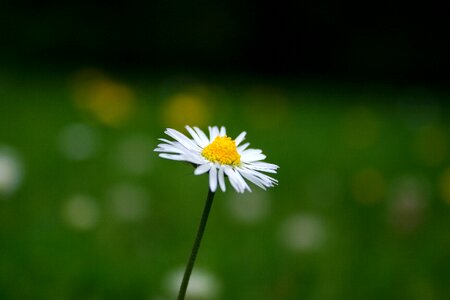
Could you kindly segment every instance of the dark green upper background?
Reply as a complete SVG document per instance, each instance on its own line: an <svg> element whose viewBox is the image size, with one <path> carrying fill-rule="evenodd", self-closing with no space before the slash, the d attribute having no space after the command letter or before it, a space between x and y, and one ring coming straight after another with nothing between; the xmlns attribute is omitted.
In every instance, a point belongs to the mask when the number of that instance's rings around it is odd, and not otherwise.
<svg viewBox="0 0 450 300"><path fill-rule="evenodd" d="M0 61L24 64L47 64L59 66L92 65L144 70L163 71L168 69L201 70L220 72L246 72L273 75L290 75L332 79L367 80L378 80L405 83L444 83L448 78L450 44L447 32L448 18L445 10L432 2L405 5L391 2L376 2L369 4L339 2L327 0L279 4L256 1L138 1L132 0L117 4L95 4L90 1L45 1L38 4L30 1L3 1L0 5Z"/></svg>

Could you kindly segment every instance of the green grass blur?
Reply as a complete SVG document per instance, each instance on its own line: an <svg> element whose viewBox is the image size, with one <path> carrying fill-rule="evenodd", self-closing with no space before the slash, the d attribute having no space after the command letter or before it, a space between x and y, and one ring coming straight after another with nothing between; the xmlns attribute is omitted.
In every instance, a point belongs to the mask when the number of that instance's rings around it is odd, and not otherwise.
<svg viewBox="0 0 450 300"><path fill-rule="evenodd" d="M226 192L217 194L195 269L205 271L218 289L192 299L404 299L413 300L447 299L450 294L450 132L449 107L444 104L449 94L424 88L377 86L354 86L327 82L257 81L245 77L200 79L180 76L171 77L115 76L87 68L65 75L50 73L0 73L0 299L174 299L170 278L174 271L184 268L194 237L207 191L207 176L194 176L192 167L186 164L160 159L153 151L167 126L183 131L183 124L196 125L204 129L209 125L224 125L232 138L245 130L252 147L262 149L269 162L279 164L279 186L264 192L253 186L254 193L238 195L228 183Z"/></svg>

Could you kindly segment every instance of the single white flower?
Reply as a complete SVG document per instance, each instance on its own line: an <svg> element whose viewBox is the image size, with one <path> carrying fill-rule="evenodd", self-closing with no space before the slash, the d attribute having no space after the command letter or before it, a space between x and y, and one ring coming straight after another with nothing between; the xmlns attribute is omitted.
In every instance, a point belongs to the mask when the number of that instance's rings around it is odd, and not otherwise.
<svg viewBox="0 0 450 300"><path fill-rule="evenodd" d="M180 161L185 161L197 166L193 174L198 175L209 172L209 185L212 192L216 192L218 184L223 191L226 191L225 180L226 175L236 192L242 193L246 190L251 191L251 190L244 178L250 181L264 190L268 187L272 187L278 183L277 180L260 172L275 173L279 166L261 161L267 157L258 149L248 149L249 143L241 144L245 137L246 132L242 132L233 140L226 135L226 130L223 126L219 129L217 126L209 127L209 139L200 128L187 126L185 127L192 137L191 139L176 130L168 128L165 132L168 136L172 137L175 141L171 141L166 139L159 139L163 142L153 151L160 152L159 156L163 158Z"/></svg>

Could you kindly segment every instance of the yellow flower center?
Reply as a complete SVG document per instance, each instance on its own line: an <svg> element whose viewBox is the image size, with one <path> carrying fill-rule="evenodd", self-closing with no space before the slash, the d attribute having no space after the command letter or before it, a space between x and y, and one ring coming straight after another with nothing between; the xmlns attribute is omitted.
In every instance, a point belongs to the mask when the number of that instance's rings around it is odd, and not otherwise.
<svg viewBox="0 0 450 300"><path fill-rule="evenodd" d="M205 158L212 162L228 165L238 165L240 162L240 155L237 151L236 144L234 140L229 137L225 136L217 136L214 141L203 149L202 154Z"/></svg>

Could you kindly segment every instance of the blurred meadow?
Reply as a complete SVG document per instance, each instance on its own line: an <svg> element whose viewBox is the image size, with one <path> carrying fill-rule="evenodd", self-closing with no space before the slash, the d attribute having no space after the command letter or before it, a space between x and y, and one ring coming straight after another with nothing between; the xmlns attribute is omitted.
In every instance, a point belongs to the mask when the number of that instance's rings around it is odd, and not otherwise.
<svg viewBox="0 0 450 300"><path fill-rule="evenodd" d="M191 6L175 0L173 6L157 0L142 6L130 0L127 7L94 7L82 1L23 5L6 1L1 3L0 52L0 299L130 299L175 300L208 190L207 176L195 176L191 165L161 159L153 150L168 127L185 132L184 126L225 126L232 139L245 130L252 148L262 149L269 162L279 165L279 185L264 192L252 184L253 193L237 194L227 182L227 191L217 194L187 293L190 300L377 299L438 300L450 298L450 106L448 40L444 37L442 11L432 6L412 8L417 15L392 13L405 7L373 7L373 15L355 14L347 7L337 7L332 1L285 7L234 1L213 1Z"/></svg>
<svg viewBox="0 0 450 300"><path fill-rule="evenodd" d="M0 299L173 299L178 287L177 274L183 270L193 239L207 190L207 177L193 175L192 166L159 159L153 151L167 126L182 130L185 123L205 128L210 124L225 125L233 138L245 129L252 147L264 149L269 161L280 165L279 186L265 192L254 187L253 193L238 194L232 189L217 194L196 267L198 286L194 299L442 299L449 294L450 198L449 107L442 102L448 95L423 90L398 90L377 86L361 89L354 87L284 84L240 82L224 79L204 81L181 77L158 80L142 78L120 79L96 69L83 69L63 77L38 78L35 74L1 80L0 216Z"/></svg>

